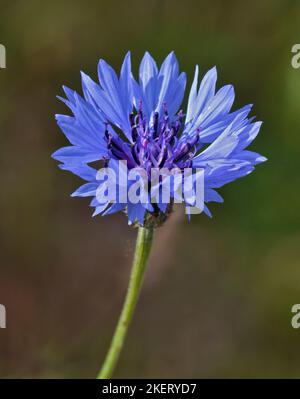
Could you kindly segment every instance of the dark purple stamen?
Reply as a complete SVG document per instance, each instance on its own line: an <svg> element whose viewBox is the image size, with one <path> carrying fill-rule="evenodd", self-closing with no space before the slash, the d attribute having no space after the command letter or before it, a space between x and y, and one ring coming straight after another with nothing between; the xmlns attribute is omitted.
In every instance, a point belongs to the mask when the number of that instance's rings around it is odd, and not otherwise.
<svg viewBox="0 0 300 399"><path fill-rule="evenodd" d="M182 169L191 166L193 157L197 150L197 144L199 140L199 129L193 135L183 142L178 141L177 137L183 123L184 115L182 111L179 112L175 119L171 122L168 112L166 104L163 104L163 112L161 116L156 112L153 114L151 122L147 121L142 112L142 103L140 102L136 114L130 114L129 118L133 143L126 143L116 134L111 134L107 130L105 134L112 157L121 160L126 160L129 168L138 166L144 168L149 174L151 168L167 168L169 169L178 168Z"/></svg>

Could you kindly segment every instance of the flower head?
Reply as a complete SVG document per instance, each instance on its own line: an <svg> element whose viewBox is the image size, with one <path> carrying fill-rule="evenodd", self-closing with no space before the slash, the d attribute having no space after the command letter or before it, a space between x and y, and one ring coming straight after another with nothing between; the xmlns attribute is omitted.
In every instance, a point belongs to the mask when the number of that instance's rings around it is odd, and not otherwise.
<svg viewBox="0 0 300 399"><path fill-rule="evenodd" d="M255 165L267 159L246 149L259 132L261 122L253 122L253 118L247 118L252 106L250 104L233 112L231 110L234 100L234 91L231 85L224 86L216 92L217 68L207 71L198 88L198 65L196 69L194 78L188 98L187 111L183 112L180 108L185 93L186 77L184 72L180 73L177 60L173 52L168 55L159 69L148 51L144 56L140 65L138 82L132 76L130 53L124 59L119 78L115 72L104 60L100 60L98 66L99 84L82 72L83 97L71 89L64 87L66 98L60 98L72 110L73 116L56 115L57 122L71 144L56 151L52 157L61 162L60 168L75 173L87 182L74 192L73 196L93 196L91 204L95 209L94 215L101 214L105 215L123 210L127 211L129 223L137 222L141 225L148 223L160 224L168 215L176 198L176 189L171 190L168 201L162 201L158 194L154 203L149 195L146 201L132 201L127 195L121 201L119 193L114 201L107 193L107 182L100 178L93 162L101 160L104 167L110 167L120 175L120 165L117 161L126 162L126 181L126 195L133 186L133 180L128 184L128 172L138 168L143 170L146 180L155 189L151 174L153 170L175 170L180 174L187 169L203 171L203 192L204 212L210 216L210 212L206 204L211 201L223 202L222 197L214 190L236 179L252 172ZM186 195L182 198L188 209L195 204ZM158 180L156 188L159 194L163 188L163 181ZM124 185L119 179L116 184L119 188Z"/></svg>

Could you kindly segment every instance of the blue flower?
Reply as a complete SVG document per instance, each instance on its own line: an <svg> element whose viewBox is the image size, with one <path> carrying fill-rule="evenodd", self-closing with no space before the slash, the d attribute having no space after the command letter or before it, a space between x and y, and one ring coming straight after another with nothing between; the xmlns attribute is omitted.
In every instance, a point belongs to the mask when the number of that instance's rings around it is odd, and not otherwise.
<svg viewBox="0 0 300 399"><path fill-rule="evenodd" d="M182 171L187 168L204 170L204 212L211 217L210 212L206 204L210 202L223 202L222 197L214 190L236 179L251 173L256 165L267 160L262 156L246 149L258 134L261 124L248 117L252 106L247 105L240 109L231 111L234 100L234 88L229 84L216 91L217 72L215 67L207 72L198 85L198 65L196 69L188 100L186 114L180 108L186 88L186 76L184 72L180 72L178 62L173 52L168 55L159 69L150 54L146 52L140 64L138 81L132 76L130 53L126 55L121 68L120 76L103 60L99 61L98 68L99 84L82 72L83 97L71 89L64 87L66 98L60 98L72 111L72 116L56 115L57 123L69 141L71 145L60 149L53 154L53 158L61 162L60 168L74 173L87 182L71 195L82 197L89 196L93 197L91 204L95 209L94 215L100 214L105 215L123 210L127 212L129 224L136 221L141 225L148 223L159 223L165 220L171 209L175 194L172 193L169 204L159 201L154 204L148 201L135 203L128 199L124 201L111 201L105 194L104 181L99 181L97 170L94 166L95 161L102 161L102 165L120 173L117 161L125 161L129 170L139 167L144 169L149 179L152 168L172 170L176 168ZM187 208L193 205L185 198Z"/></svg>

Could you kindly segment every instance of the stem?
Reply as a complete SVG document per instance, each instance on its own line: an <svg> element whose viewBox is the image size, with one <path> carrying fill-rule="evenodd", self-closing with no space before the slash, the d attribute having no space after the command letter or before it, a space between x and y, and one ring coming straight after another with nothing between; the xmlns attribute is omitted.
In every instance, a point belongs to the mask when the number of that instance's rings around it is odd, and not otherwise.
<svg viewBox="0 0 300 399"><path fill-rule="evenodd" d="M100 379L104 379L111 378L121 352L128 328L132 318L142 285L145 270L152 243L153 233L153 228L149 228L139 227L137 238L134 258L129 283L125 300L110 346L101 370L97 378Z"/></svg>

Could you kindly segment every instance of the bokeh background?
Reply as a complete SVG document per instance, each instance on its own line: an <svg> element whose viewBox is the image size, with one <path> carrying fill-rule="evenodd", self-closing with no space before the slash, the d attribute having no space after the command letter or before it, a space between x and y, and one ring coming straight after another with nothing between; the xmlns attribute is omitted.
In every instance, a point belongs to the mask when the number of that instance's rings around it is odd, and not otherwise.
<svg viewBox="0 0 300 399"><path fill-rule="evenodd" d="M54 97L61 92L62 83L80 91L80 69L95 77L98 58L103 57L117 69L127 50L131 49L135 72L145 50L149 50L160 63L171 49L176 52L182 70L187 72L191 83L195 63L199 63L202 73L215 64L218 68L220 84L233 83L236 90L236 108L250 102L255 104L253 113L265 123L252 148L268 157L269 161L258 167L254 173L221 189L225 201L223 205L212 206L213 220L198 214L189 224L181 208L177 209L167 224L158 231L142 294L116 374L117 377L300 377L300 331L291 327L291 305L300 302L300 127L300 71L291 67L291 46L300 42L300 2L290 0L218 1L137 0L133 1L75 1L1 0L0 42L7 47L7 69L0 71L0 174L1 180L0 209L0 302L7 308L7 329L0 329L0 377L9 377L95 377L104 357L125 295L136 231L128 225L124 214L92 219L87 199L73 199L68 196L81 183L79 178L59 170L49 154L67 142L55 124L54 114L67 111Z"/></svg>

